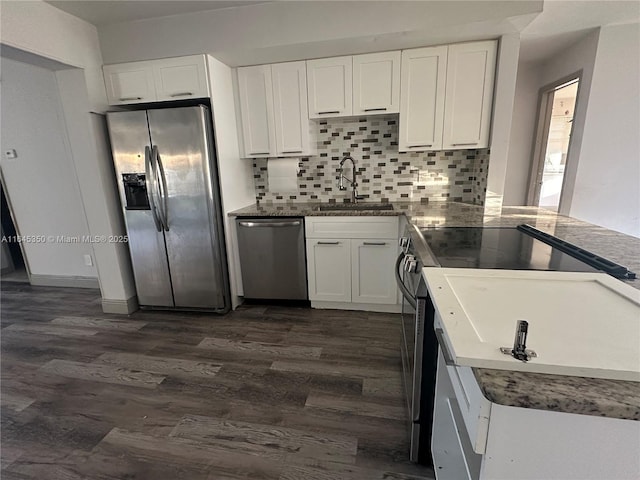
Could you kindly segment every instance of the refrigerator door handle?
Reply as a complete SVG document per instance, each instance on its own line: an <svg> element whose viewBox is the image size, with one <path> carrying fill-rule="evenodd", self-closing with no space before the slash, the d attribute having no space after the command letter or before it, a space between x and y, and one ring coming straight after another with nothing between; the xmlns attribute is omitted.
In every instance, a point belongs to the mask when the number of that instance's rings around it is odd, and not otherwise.
<svg viewBox="0 0 640 480"><path fill-rule="evenodd" d="M151 212L157 231L160 232L162 231L162 227L158 218L156 208L153 192L153 171L154 171L152 163L150 147L145 145L145 184Z"/></svg>
<svg viewBox="0 0 640 480"><path fill-rule="evenodd" d="M161 158L159 152L158 147L154 145L153 149L157 172L156 179L158 187L157 188L160 199L160 205L161 219L165 231L169 231L167 192L167 185L165 173Z"/></svg>

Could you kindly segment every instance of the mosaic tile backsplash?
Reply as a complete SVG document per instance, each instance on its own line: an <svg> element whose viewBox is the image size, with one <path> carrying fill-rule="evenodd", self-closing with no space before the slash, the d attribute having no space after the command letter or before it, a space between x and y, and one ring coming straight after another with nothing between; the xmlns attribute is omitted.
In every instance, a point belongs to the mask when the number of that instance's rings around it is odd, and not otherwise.
<svg viewBox="0 0 640 480"><path fill-rule="evenodd" d="M382 115L377 116L329 119L312 122L312 138L317 139L317 155L300 158L300 172L297 179L298 191L284 193L269 191L267 165L267 159L255 159L253 164L256 202L261 204L311 202L339 202L350 201L351 187L344 191L338 190L339 162L348 153L356 160L358 193L370 202L448 200L484 205L489 157L489 149L398 153L398 115ZM346 162L345 176L351 178L351 163Z"/></svg>

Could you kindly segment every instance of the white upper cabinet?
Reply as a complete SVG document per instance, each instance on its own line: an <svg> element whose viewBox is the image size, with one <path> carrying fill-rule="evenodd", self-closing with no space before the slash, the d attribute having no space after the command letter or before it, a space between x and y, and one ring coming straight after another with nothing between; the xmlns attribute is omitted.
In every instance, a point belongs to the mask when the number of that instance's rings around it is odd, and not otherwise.
<svg viewBox="0 0 640 480"><path fill-rule="evenodd" d="M305 61L237 68L238 83L244 150L243 158L262 157L279 157L309 155L314 153L310 140L309 117L307 107L307 83Z"/></svg>
<svg viewBox="0 0 640 480"><path fill-rule="evenodd" d="M497 45L497 41L484 41L444 46L406 50L402 52L401 97L399 136L399 151L451 150L455 149L484 148L489 146L489 137Z"/></svg>
<svg viewBox="0 0 640 480"><path fill-rule="evenodd" d="M193 98L201 98L208 97L209 93L207 77L206 60L204 55L195 55L193 56L170 58L159 60L153 62L154 75L157 94L157 101L173 100Z"/></svg>
<svg viewBox="0 0 640 480"><path fill-rule="evenodd" d="M154 79L152 62L133 62L124 64L104 65L103 70L106 89L109 104L113 105L152 102L156 100L156 93Z"/></svg>
<svg viewBox="0 0 640 480"><path fill-rule="evenodd" d="M108 101L110 105L145 103L193 98L204 98L210 96L206 63L206 55L195 55L191 56L108 65L103 66L103 71Z"/></svg>
<svg viewBox="0 0 640 480"><path fill-rule="evenodd" d="M352 56L346 56L323 59L307 60L308 102L309 118L338 117L352 115Z"/></svg>
<svg viewBox="0 0 640 480"><path fill-rule="evenodd" d="M400 101L400 73L401 51L394 51L353 56L353 115L398 113Z"/></svg>
<svg viewBox="0 0 640 480"><path fill-rule="evenodd" d="M275 156L275 132L273 116L273 93L271 71L270 65L238 68L238 82L245 157L262 157Z"/></svg>
<svg viewBox="0 0 640 480"><path fill-rule="evenodd" d="M307 102L307 87L306 66L304 61L298 61L271 65L271 72L273 88L273 99L276 141L276 155L281 156L298 155L309 152L310 138Z"/></svg>
<svg viewBox="0 0 640 480"><path fill-rule="evenodd" d="M497 46L497 41L486 41L453 45L449 46L447 69L446 94L443 135L443 149L470 148L483 148L489 146L489 138Z"/></svg>
<svg viewBox="0 0 640 480"><path fill-rule="evenodd" d="M444 114L447 56L448 46L441 46L408 50L402 51L402 81L400 107L399 138L399 151L411 151L440 150L442 146L443 118Z"/></svg>

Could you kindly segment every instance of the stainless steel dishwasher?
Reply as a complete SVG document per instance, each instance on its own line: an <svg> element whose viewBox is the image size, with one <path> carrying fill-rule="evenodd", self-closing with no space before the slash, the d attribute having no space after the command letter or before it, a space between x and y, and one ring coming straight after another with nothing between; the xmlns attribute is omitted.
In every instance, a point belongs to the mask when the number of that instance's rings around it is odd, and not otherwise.
<svg viewBox="0 0 640 480"><path fill-rule="evenodd" d="M304 218L240 218L236 220L243 287L245 299L308 300L305 241L304 232Z"/></svg>

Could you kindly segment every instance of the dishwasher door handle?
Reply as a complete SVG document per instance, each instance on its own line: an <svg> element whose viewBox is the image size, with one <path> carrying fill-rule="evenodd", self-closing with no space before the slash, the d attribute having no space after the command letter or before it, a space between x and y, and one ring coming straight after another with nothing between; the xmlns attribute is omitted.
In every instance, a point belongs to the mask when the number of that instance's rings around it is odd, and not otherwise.
<svg viewBox="0 0 640 480"><path fill-rule="evenodd" d="M240 221L239 225L243 227L251 227L249 228L258 227L270 227L268 228L277 227L284 227L301 226L301 220L297 220L288 222L287 221L273 222L260 222Z"/></svg>

